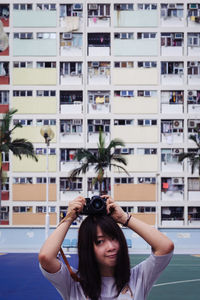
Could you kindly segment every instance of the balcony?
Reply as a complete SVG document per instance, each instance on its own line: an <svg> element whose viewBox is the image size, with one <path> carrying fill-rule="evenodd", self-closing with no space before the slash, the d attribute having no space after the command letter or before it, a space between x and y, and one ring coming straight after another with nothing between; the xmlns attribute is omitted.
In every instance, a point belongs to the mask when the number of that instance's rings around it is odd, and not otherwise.
<svg viewBox="0 0 200 300"><path fill-rule="evenodd" d="M9 70L9 63L7 62L0 62L0 85L8 85L10 81Z"/></svg>
<svg viewBox="0 0 200 300"><path fill-rule="evenodd" d="M200 23L200 4L198 3L189 3L191 4L187 4L187 19L188 27L192 28L199 29Z"/></svg>
<svg viewBox="0 0 200 300"><path fill-rule="evenodd" d="M161 139L162 143L171 144L183 143L184 135L184 127L183 120L161 120Z"/></svg>
<svg viewBox="0 0 200 300"><path fill-rule="evenodd" d="M173 178L162 178L161 185L162 183L161 194L161 200L164 201L183 201L184 199L184 179L180 177L175 177Z"/></svg>
<svg viewBox="0 0 200 300"><path fill-rule="evenodd" d="M103 27L103 28L110 27L110 4L88 4L88 27L96 28Z"/></svg>
<svg viewBox="0 0 200 300"><path fill-rule="evenodd" d="M61 62L60 65L60 84L63 85L82 85L83 81L82 66L82 62Z"/></svg>
<svg viewBox="0 0 200 300"><path fill-rule="evenodd" d="M95 120L88 120L88 133L87 140L88 142L96 145L98 143L99 139L99 131L102 130L100 131L104 132L105 140L106 145L110 140L110 120L102 119L104 120L98 119Z"/></svg>
<svg viewBox="0 0 200 300"><path fill-rule="evenodd" d="M60 55L63 56L67 57L72 56L70 57L77 56L81 56L83 55L82 48L83 47L82 34L76 33L66 32L64 32L60 34Z"/></svg>
<svg viewBox="0 0 200 300"><path fill-rule="evenodd" d="M60 113L68 115L69 114L73 114L77 115L78 114L82 114L83 110L83 95L82 91L60 91Z"/></svg>
<svg viewBox="0 0 200 300"><path fill-rule="evenodd" d="M191 201L199 201L200 184L200 181L198 177L194 177L192 178L188 178L188 200Z"/></svg>
<svg viewBox="0 0 200 300"><path fill-rule="evenodd" d="M0 20L2 23L4 27L9 27L9 21L10 15L9 8L9 4L0 4Z"/></svg>
<svg viewBox="0 0 200 300"><path fill-rule="evenodd" d="M62 178L61 176L60 181L60 197L59 197L61 201L65 201L65 205L69 206L68 205L69 201L74 199L82 193L82 178L79 178L77 177L73 179L68 178L70 177L66 177Z"/></svg>
<svg viewBox="0 0 200 300"><path fill-rule="evenodd" d="M198 90L191 90L189 91L188 92L187 101L187 105L188 113L193 114L200 113L200 91Z"/></svg>
<svg viewBox="0 0 200 300"><path fill-rule="evenodd" d="M74 120L68 119L70 120L60 120L60 142L63 143L68 143L72 144L75 143L79 143L79 144L83 143L83 120L81 119L72 119Z"/></svg>
<svg viewBox="0 0 200 300"><path fill-rule="evenodd" d="M180 33L161 33L161 55L164 56L175 56L179 57L183 55L184 53L184 34L179 32Z"/></svg>
<svg viewBox="0 0 200 300"><path fill-rule="evenodd" d="M184 8L182 3L167 3L165 4L161 4L161 26L170 27L177 27L184 26L184 18L183 14L184 12Z"/></svg>
<svg viewBox="0 0 200 300"><path fill-rule="evenodd" d="M88 62L88 84L91 85L109 85L110 83L111 78L110 71L110 62Z"/></svg>
<svg viewBox="0 0 200 300"><path fill-rule="evenodd" d="M185 112L183 111L184 107L184 92L182 91L161 91L161 112L164 114L179 114Z"/></svg>
<svg viewBox="0 0 200 300"><path fill-rule="evenodd" d="M187 79L188 85L199 85L200 83L200 71L199 73L200 67L200 61L191 61L187 63L188 71L187 75Z"/></svg>
<svg viewBox="0 0 200 300"><path fill-rule="evenodd" d="M173 207L162 207L161 210L161 225L164 227L182 227L184 224L184 207L175 207L171 206Z"/></svg>
<svg viewBox="0 0 200 300"><path fill-rule="evenodd" d="M108 91L88 91L88 113L93 114L105 114L110 113L111 106L110 103L110 92Z"/></svg>
<svg viewBox="0 0 200 300"><path fill-rule="evenodd" d="M110 56L110 33L88 33L88 56L98 56L102 57L103 56Z"/></svg>
<svg viewBox="0 0 200 300"><path fill-rule="evenodd" d="M184 63L182 62L161 62L161 83L164 85L182 85L184 82Z"/></svg>
<svg viewBox="0 0 200 300"><path fill-rule="evenodd" d="M162 172L170 172L168 173L175 172L183 172L184 168L183 169L184 164L179 162L178 160L180 152L181 153L183 153L183 149L178 148L175 148L171 149L161 149L161 166Z"/></svg>
<svg viewBox="0 0 200 300"><path fill-rule="evenodd" d="M78 31L82 31L83 29L83 4L81 3L76 3L72 4L60 4L60 27L64 28L66 33L67 32Z"/></svg>

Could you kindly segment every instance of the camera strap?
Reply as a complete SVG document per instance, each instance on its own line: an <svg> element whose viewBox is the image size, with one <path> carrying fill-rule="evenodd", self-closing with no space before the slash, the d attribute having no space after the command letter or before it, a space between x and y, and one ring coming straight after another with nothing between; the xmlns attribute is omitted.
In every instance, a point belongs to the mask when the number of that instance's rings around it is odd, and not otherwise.
<svg viewBox="0 0 200 300"><path fill-rule="evenodd" d="M69 271L70 275L74 281L79 282L80 282L80 280L76 273L74 272L73 271L66 257L62 248L61 246L60 250L59 250L63 259L63 260L65 263ZM66 215L66 217L62 219L60 223L59 223L57 227L61 225L62 223L66 221L67 217Z"/></svg>

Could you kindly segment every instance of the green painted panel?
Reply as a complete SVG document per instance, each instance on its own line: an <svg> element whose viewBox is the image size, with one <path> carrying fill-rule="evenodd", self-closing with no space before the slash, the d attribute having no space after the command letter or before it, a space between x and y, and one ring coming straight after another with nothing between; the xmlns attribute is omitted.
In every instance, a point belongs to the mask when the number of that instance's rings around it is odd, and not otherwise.
<svg viewBox="0 0 200 300"><path fill-rule="evenodd" d="M13 27L56 27L56 11L13 11Z"/></svg>
<svg viewBox="0 0 200 300"><path fill-rule="evenodd" d="M56 39L44 39L32 40L30 39L26 40L14 39L13 44L13 56L56 56Z"/></svg>
<svg viewBox="0 0 200 300"><path fill-rule="evenodd" d="M114 55L117 56L154 56L158 55L158 44L157 39L152 39L132 40L124 40L118 39L114 41Z"/></svg>
<svg viewBox="0 0 200 300"><path fill-rule="evenodd" d="M114 26L117 27L157 27L158 25L158 14L157 10L149 11L151 10L142 10L138 11L114 11Z"/></svg>

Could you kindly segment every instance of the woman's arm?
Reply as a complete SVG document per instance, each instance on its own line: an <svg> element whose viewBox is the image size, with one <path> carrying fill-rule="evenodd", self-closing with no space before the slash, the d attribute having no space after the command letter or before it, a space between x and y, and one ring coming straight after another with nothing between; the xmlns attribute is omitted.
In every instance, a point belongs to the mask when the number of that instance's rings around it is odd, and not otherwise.
<svg viewBox="0 0 200 300"><path fill-rule="evenodd" d="M140 236L152 247L152 251L153 251L155 255L159 256L160 255L164 255L170 252L174 249L174 245L173 243L169 238L153 227L131 216L127 226L135 232ZM122 225L126 223L127 217L127 215L123 210L113 199L108 196L104 196L107 198L107 209L108 213L111 212L111 215L115 221L121 223Z"/></svg>
<svg viewBox="0 0 200 300"><path fill-rule="evenodd" d="M69 203L67 214L65 218L65 221L60 224L55 230L48 238L43 245L40 251L39 256L39 261L41 265L46 271L50 273L54 273L58 271L60 268L60 263L58 259L57 260L57 255L59 251L65 237L69 229L69 228L73 222L77 217L77 214L81 212L85 203L85 198L81 196L80 196L75 199Z"/></svg>

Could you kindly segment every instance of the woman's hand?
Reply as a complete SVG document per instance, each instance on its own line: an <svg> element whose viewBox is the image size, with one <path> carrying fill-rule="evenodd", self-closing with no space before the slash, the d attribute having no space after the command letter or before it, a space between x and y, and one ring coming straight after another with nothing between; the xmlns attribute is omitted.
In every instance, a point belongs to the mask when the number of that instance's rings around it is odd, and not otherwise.
<svg viewBox="0 0 200 300"><path fill-rule="evenodd" d="M119 205L119 204L114 201L109 195L103 195L102 198L106 198L107 199L106 201L107 209L107 213L110 214L113 219L118 223L124 224L125 223L127 219L127 215Z"/></svg>
<svg viewBox="0 0 200 300"><path fill-rule="evenodd" d="M67 216L69 220L70 218L72 223L73 222L81 212L82 211L86 201L84 197L83 196L79 196L74 199L75 200L69 201L69 203L66 218Z"/></svg>

